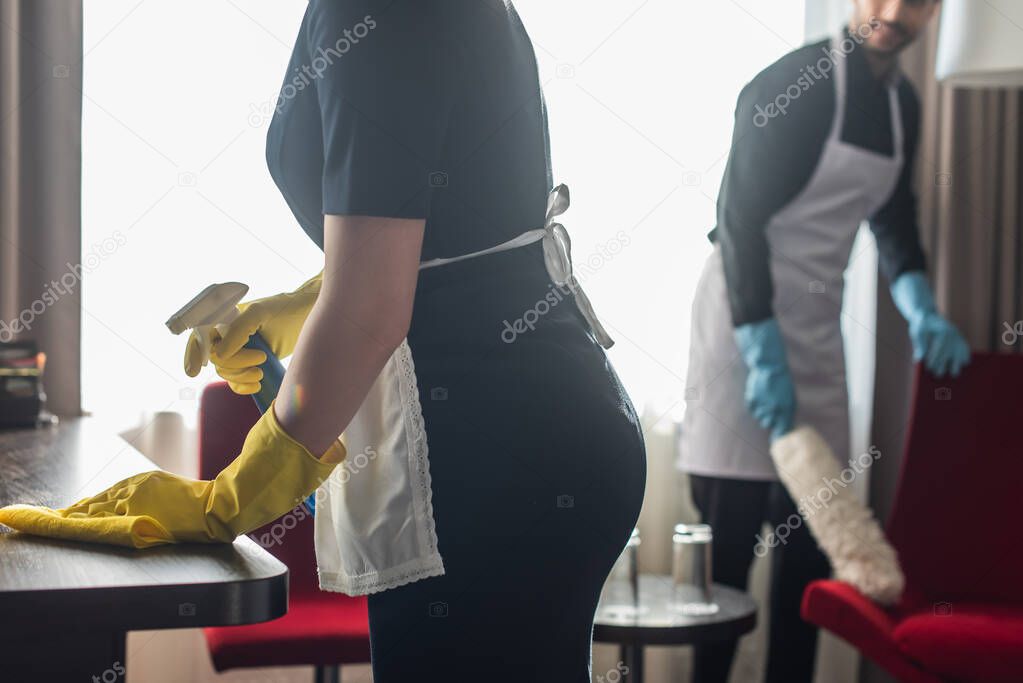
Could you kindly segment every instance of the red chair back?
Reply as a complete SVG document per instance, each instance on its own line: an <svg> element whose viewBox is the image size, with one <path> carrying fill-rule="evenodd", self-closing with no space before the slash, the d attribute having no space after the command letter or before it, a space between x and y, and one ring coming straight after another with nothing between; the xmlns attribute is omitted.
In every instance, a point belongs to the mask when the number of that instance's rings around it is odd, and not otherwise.
<svg viewBox="0 0 1023 683"><path fill-rule="evenodd" d="M226 382L216 382L205 387L201 396L199 412L199 470L201 479L212 479L238 456L248 432L259 418L260 413L251 397L238 395L231 391ZM313 518L304 506L299 505L276 521L250 533L250 537L289 567L291 596L317 593L318 589L313 532Z"/></svg>
<svg viewBox="0 0 1023 683"><path fill-rule="evenodd" d="M958 379L937 379L917 365L914 399L897 494L886 531L898 551L907 579L906 607L944 601L1023 602L1023 546L1018 526L1023 516L1023 355L976 354Z"/></svg>

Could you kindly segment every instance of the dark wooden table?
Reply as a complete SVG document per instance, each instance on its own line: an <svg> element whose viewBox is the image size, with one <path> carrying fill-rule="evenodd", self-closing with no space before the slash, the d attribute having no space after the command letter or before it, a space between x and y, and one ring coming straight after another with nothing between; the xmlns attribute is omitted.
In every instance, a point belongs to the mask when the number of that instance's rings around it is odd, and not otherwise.
<svg viewBox="0 0 1023 683"><path fill-rule="evenodd" d="M675 589L670 575L641 574L639 578L639 598L637 603L627 582L615 580L608 583L596 612L594 627L594 641L620 644L623 667L622 678L631 683L641 683L643 679L643 648L647 645L688 645L736 639L755 628L757 607L750 594L719 584L713 585L713 601L717 608L714 614L698 615L687 613L685 602L699 600L695 587Z"/></svg>
<svg viewBox="0 0 1023 683"><path fill-rule="evenodd" d="M228 545L175 545L141 550L32 537L0 529L0 681L125 681L125 639L127 631L245 624L271 620L287 613L288 568L245 536ZM56 426L0 432L0 506L15 502L61 507L98 492L132 474L157 468L154 464L93 418L76 418Z"/></svg>

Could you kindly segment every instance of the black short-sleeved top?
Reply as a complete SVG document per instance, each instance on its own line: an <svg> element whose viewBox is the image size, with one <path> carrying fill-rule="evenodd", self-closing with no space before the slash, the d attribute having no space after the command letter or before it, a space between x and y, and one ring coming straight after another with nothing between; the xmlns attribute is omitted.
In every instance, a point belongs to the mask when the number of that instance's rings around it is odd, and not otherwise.
<svg viewBox="0 0 1023 683"><path fill-rule="evenodd" d="M828 53L829 41L820 41L792 51L759 73L740 93L736 109L732 146L718 198L716 227L709 238L721 244L733 324L737 326L772 317L772 289L766 228L773 216L791 202L810 180L823 151L835 110L834 78L816 82L789 102L785 115L772 118L766 126L758 120L758 113L793 86L806 80L805 71ZM910 81L894 72L904 137L904 166L891 196L873 216L865 216L878 243L880 268L890 282L906 271L926 269L925 258L920 246L915 195L912 188L912 167L918 140L920 105ZM847 59L847 92L841 140L888 157L894 155L887 82L875 78L857 40L849 41L854 46Z"/></svg>
<svg viewBox="0 0 1023 683"><path fill-rule="evenodd" d="M266 156L270 172L303 229L318 246L323 247L323 214L359 215L427 219L422 259L452 256L489 247L543 224L546 197L552 183L546 113L532 45L512 5L498 0L311 0L305 12L267 136Z"/></svg>

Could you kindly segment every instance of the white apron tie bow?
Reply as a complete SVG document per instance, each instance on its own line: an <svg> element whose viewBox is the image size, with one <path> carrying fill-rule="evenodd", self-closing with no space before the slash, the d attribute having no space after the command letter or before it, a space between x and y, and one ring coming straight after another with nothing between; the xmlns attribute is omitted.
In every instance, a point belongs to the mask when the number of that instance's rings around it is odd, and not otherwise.
<svg viewBox="0 0 1023 683"><path fill-rule="evenodd" d="M542 240L545 265L551 280L559 287L566 287L572 292L577 306L600 345L607 350L615 343L600 322L588 298L573 273L571 257L571 240L565 227L554 219L564 213L570 205L569 191L567 185L559 184L549 193L544 227L527 231L508 241L486 249L454 257L434 259L420 263L420 270L465 260L485 255L514 249Z"/></svg>

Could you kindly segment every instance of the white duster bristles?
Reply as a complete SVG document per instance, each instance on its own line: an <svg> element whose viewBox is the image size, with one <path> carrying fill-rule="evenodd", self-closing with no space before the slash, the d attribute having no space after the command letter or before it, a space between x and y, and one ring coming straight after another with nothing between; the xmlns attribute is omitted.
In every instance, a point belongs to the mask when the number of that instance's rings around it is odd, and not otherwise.
<svg viewBox="0 0 1023 683"><path fill-rule="evenodd" d="M799 509L823 553L828 557L837 579L851 584L867 597L883 605L895 604L902 593L905 582L894 548L889 544L872 512L858 500L846 485L834 486L833 481L843 482L838 460L817 431L810 427L802 426L775 440L771 446L771 453L780 478ZM800 501L820 500L823 504L812 509ZM829 499L825 502L821 493L829 490Z"/></svg>

